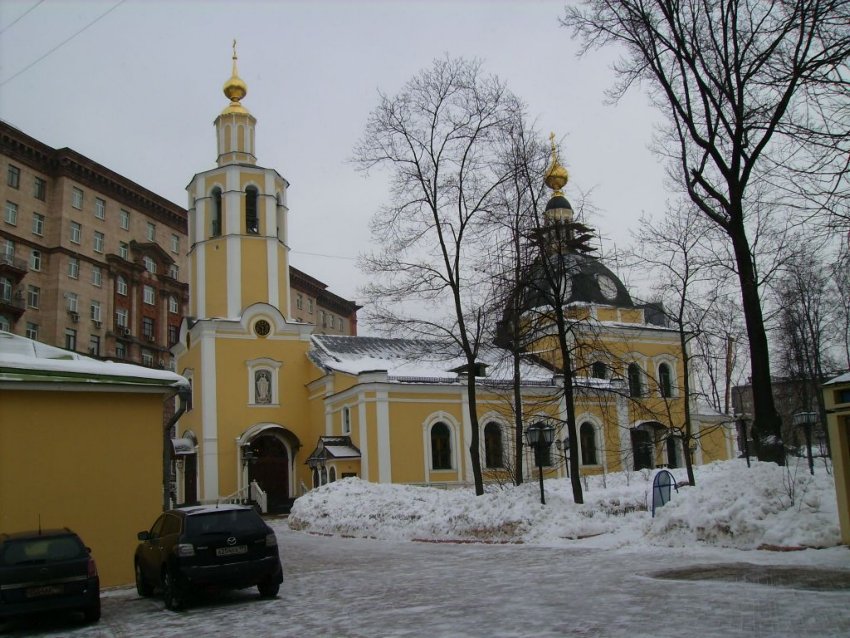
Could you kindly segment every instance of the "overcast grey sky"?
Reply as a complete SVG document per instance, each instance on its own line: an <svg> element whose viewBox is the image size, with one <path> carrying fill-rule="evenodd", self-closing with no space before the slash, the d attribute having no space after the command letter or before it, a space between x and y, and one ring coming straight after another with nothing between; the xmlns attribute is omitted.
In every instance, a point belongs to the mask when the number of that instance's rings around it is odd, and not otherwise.
<svg viewBox="0 0 850 638"><path fill-rule="evenodd" d="M623 247L642 212L657 214L664 208L663 167L648 149L656 116L642 93L634 92L615 106L606 104L604 91L614 83L610 66L615 52L606 51L578 60L568 31L558 25L563 1L358 1L340 2L159 0L1 0L0 5L0 118L53 147L69 147L185 207L185 187L194 174L215 165L214 119L227 103L220 89L231 72L231 39L238 39L239 70L249 89L243 103L257 119L258 164L277 169L289 182L291 263L327 283L334 292L355 300L365 277L356 270L355 256L369 247L368 219L385 198L383 175L361 176L348 161L370 111L377 105L377 89L393 94L418 71L445 54L483 59L485 70L498 75L524 100L542 132L554 131L562 141L561 156L571 175L567 196L590 190L599 213L589 221L607 239Z"/></svg>

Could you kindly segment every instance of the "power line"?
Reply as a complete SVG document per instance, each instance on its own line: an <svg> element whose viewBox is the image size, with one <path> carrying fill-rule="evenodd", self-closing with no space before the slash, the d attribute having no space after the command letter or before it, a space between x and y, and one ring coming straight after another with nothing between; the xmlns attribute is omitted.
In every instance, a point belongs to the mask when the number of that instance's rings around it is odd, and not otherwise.
<svg viewBox="0 0 850 638"><path fill-rule="evenodd" d="M304 255L321 257L353 261L357 261L356 257L343 256L337 255L333 255L318 253L302 251L295 250L291 250L291 253L300 255Z"/></svg>
<svg viewBox="0 0 850 638"><path fill-rule="evenodd" d="M3 86L16 78L28 70L79 35L85 31L121 5L127 0L120 0L116 4L80 29L37 59L7 79L0 83L0 86Z"/></svg>
<svg viewBox="0 0 850 638"><path fill-rule="evenodd" d="M38 2L22 14L10 24L0 30L0 34L4 33L7 30L13 26L23 18L35 9L45 1L43 0L39 0Z"/></svg>

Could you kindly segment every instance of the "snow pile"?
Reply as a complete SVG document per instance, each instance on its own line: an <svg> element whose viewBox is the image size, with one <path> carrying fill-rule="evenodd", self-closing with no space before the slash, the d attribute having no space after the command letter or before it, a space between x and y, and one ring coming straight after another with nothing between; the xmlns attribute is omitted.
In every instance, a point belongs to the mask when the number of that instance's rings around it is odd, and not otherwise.
<svg viewBox="0 0 850 638"><path fill-rule="evenodd" d="M348 478L316 489L297 499L288 521L290 528L314 533L384 539L538 544L549 545L576 542L594 546L657 545L682 547L696 543L748 550L767 545L782 547L825 547L837 545L840 539L833 478L821 464L811 477L804 462L791 461L789 469L754 461L750 469L743 460L733 460L695 468L696 487L682 486L668 504L651 516L653 471L626 472L583 478L585 504L575 505L569 479L545 480L546 506L540 504L539 484L532 480L520 486L488 487L488 493L478 498L468 489L447 490L403 485L384 485ZM687 481L684 469L672 471L679 483Z"/></svg>

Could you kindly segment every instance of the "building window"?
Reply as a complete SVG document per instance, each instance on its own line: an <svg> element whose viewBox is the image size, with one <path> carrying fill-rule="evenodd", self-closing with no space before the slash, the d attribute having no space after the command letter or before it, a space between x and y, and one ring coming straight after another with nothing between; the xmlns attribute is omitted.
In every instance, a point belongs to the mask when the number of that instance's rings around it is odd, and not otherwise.
<svg viewBox="0 0 850 638"><path fill-rule="evenodd" d="M30 269L34 271L40 271L42 263L42 256L40 250L32 249L30 257Z"/></svg>
<svg viewBox="0 0 850 638"><path fill-rule="evenodd" d="M43 236L44 228L44 224L45 218L43 215L36 213L33 214L32 230L33 234L39 236Z"/></svg>
<svg viewBox="0 0 850 638"><path fill-rule="evenodd" d="M90 317L92 321L100 323L101 319L101 306L100 302L92 300L90 304Z"/></svg>
<svg viewBox="0 0 850 638"><path fill-rule="evenodd" d="M119 242L119 255L123 260L128 260L129 256L129 245L125 242Z"/></svg>
<svg viewBox="0 0 850 638"><path fill-rule="evenodd" d="M119 275L116 282L116 290L119 295L126 296L128 293L128 287L126 279L123 276Z"/></svg>
<svg viewBox="0 0 850 638"><path fill-rule="evenodd" d="M66 310L72 313L77 313L78 309L78 295L75 293L66 293L65 297L66 299Z"/></svg>
<svg viewBox="0 0 850 638"><path fill-rule="evenodd" d="M122 329L126 329L128 326L129 311L125 308L118 308L116 311L116 324L118 328ZM123 332L123 330L120 331Z"/></svg>
<svg viewBox="0 0 850 638"><path fill-rule="evenodd" d="M340 317L338 317L337 320L337 327L340 332L343 328L343 319Z"/></svg>
<svg viewBox="0 0 850 638"><path fill-rule="evenodd" d="M126 348L123 342L118 341L115 345L115 354L116 358L121 359L126 359Z"/></svg>
<svg viewBox="0 0 850 638"><path fill-rule="evenodd" d="M593 378L602 379L606 379L608 376L608 367L603 361L597 361L592 364L592 368L591 373Z"/></svg>
<svg viewBox="0 0 850 638"><path fill-rule="evenodd" d="M6 302L10 302L12 299L12 292L13 288L12 283L10 279L6 277L0 277L0 300Z"/></svg>
<svg viewBox="0 0 850 638"><path fill-rule="evenodd" d="M94 231L94 251L98 253L104 253L104 234L98 231Z"/></svg>
<svg viewBox="0 0 850 638"><path fill-rule="evenodd" d="M672 375L670 366L666 363L662 363L659 365L658 372L659 380L658 380L661 397L668 398L672 397Z"/></svg>
<svg viewBox="0 0 850 638"><path fill-rule="evenodd" d="M76 244L80 244L81 240L81 235L82 233L80 224L76 222L71 222L70 229L70 241Z"/></svg>
<svg viewBox="0 0 850 638"><path fill-rule="evenodd" d="M175 280L179 280L179 268L176 264L172 264L169 266L168 275L169 277Z"/></svg>
<svg viewBox="0 0 850 638"><path fill-rule="evenodd" d="M28 339L34 340L38 340L39 326L38 324L31 322L27 322L26 326L26 330L25 334Z"/></svg>
<svg viewBox="0 0 850 638"><path fill-rule="evenodd" d="M146 236L148 240L152 242L155 241L156 228L154 223L150 222L147 222L146 231Z"/></svg>
<svg viewBox="0 0 850 638"><path fill-rule="evenodd" d="M75 329L69 328L65 330L65 349L74 351L76 349L77 337L77 333Z"/></svg>
<svg viewBox="0 0 850 638"><path fill-rule="evenodd" d="M8 167L7 176L7 185L12 188L18 189L20 184L20 169L15 166L10 164Z"/></svg>
<svg viewBox="0 0 850 638"><path fill-rule="evenodd" d="M28 285L27 290L27 308L37 309L39 308L40 296L40 288L36 286Z"/></svg>
<svg viewBox="0 0 850 638"><path fill-rule="evenodd" d="M631 397L639 397L643 395L643 391L642 372L640 366L635 363L633 363L628 366L628 372L629 392Z"/></svg>
<svg viewBox="0 0 850 638"><path fill-rule="evenodd" d="M211 236L215 237L222 235L222 194L220 188L215 188L212 193L212 209L213 207L211 218Z"/></svg>
<svg viewBox="0 0 850 638"><path fill-rule="evenodd" d="M176 254L179 254L179 250L180 240L179 236L175 234L171 234L171 251Z"/></svg>
<svg viewBox="0 0 850 638"><path fill-rule="evenodd" d="M106 204L105 200L100 198L96 198L95 203L95 217L102 220L105 219L105 212Z"/></svg>
<svg viewBox="0 0 850 638"><path fill-rule="evenodd" d="M4 315L0 314L0 330L4 331L11 332L11 323L9 319Z"/></svg>
<svg viewBox="0 0 850 638"><path fill-rule="evenodd" d="M250 234L255 234L259 233L258 213L258 190L254 187L248 187L245 192L246 232Z"/></svg>
<svg viewBox="0 0 850 638"><path fill-rule="evenodd" d="M72 187L72 206L76 209L82 209L83 203L83 192L80 188Z"/></svg>
<svg viewBox="0 0 850 638"><path fill-rule="evenodd" d="M347 435L351 433L351 413L349 407L344 407L342 411L342 433Z"/></svg>
<svg viewBox="0 0 850 638"><path fill-rule="evenodd" d="M142 365L149 367L153 367L154 361L153 355L150 351L146 349L142 349L141 354L141 361Z"/></svg>
<svg viewBox="0 0 850 638"><path fill-rule="evenodd" d="M14 261L15 253L15 242L10 239L5 239L3 245L2 254L2 258L0 261L4 261L7 263L11 263Z"/></svg>
<svg viewBox="0 0 850 638"><path fill-rule="evenodd" d="M129 230L130 214L127 210L121 208L119 215L120 223L120 227L125 230Z"/></svg>
<svg viewBox="0 0 850 638"><path fill-rule="evenodd" d="M145 285L143 291L143 300L145 304L151 305L155 305L155 296L154 287L147 285Z"/></svg>
<svg viewBox="0 0 850 638"><path fill-rule="evenodd" d="M145 255L143 258L143 264L145 269L150 273L154 274L157 272L156 263L151 257Z"/></svg>
<svg viewBox="0 0 850 638"><path fill-rule="evenodd" d="M142 317L142 333L145 338L151 341L155 338L155 329L154 320L149 317Z"/></svg>
<svg viewBox="0 0 850 638"><path fill-rule="evenodd" d="M169 313L176 314L179 312L179 305L176 296L170 295L168 301L168 309Z"/></svg>
<svg viewBox="0 0 850 638"><path fill-rule="evenodd" d="M89 345L89 354L95 356L100 356L100 337L97 335L91 335Z"/></svg>
<svg viewBox="0 0 850 638"><path fill-rule="evenodd" d="M451 433L449 428L445 423L439 422L432 426L430 434L432 467L433 470L449 470L452 468L451 463Z"/></svg>
<svg viewBox="0 0 850 638"><path fill-rule="evenodd" d="M303 297L301 293L296 294L296 308L300 310L301 309L303 308Z"/></svg>
<svg viewBox="0 0 850 638"><path fill-rule="evenodd" d="M17 204L9 201L6 201L5 207L4 220L7 224L13 225L17 225L17 220L18 208Z"/></svg>
<svg viewBox="0 0 850 638"><path fill-rule="evenodd" d="M308 299L307 301L308 309L308 313L311 314L313 313L313 301L312 299Z"/></svg>
<svg viewBox="0 0 850 638"><path fill-rule="evenodd" d="M70 257L68 264L68 276L74 279L78 279L79 275L80 263L78 258L74 257Z"/></svg>
<svg viewBox="0 0 850 638"><path fill-rule="evenodd" d="M91 282L94 286L99 287L102 285L102 271L101 267L97 266L92 266Z"/></svg>
<svg viewBox="0 0 850 638"><path fill-rule="evenodd" d="M579 434L581 449L581 459L582 465L594 465L598 464L595 430L591 423L586 422L581 425Z"/></svg>
<svg viewBox="0 0 850 638"><path fill-rule="evenodd" d="M255 404L272 404L272 372L267 369L254 370L255 396Z"/></svg>
<svg viewBox="0 0 850 638"><path fill-rule="evenodd" d="M168 327L168 346L170 347L176 344L178 340L179 336L179 331L178 326L170 325Z"/></svg>
<svg viewBox="0 0 850 638"><path fill-rule="evenodd" d="M39 177L34 177L33 196L37 199L43 201L46 199L46 181Z"/></svg>
<svg viewBox="0 0 850 638"><path fill-rule="evenodd" d="M501 427L497 423L491 422L484 427L485 461L486 468L499 468L503 467L503 448Z"/></svg>

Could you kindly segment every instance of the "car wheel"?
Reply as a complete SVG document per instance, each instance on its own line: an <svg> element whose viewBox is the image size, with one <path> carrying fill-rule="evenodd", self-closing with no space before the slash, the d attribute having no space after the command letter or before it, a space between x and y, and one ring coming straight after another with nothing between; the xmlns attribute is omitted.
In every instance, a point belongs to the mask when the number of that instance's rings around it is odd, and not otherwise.
<svg viewBox="0 0 850 638"><path fill-rule="evenodd" d="M93 623L99 621L101 617L101 605L99 597L97 601L90 606L83 609L84 618L87 623Z"/></svg>
<svg viewBox="0 0 850 638"><path fill-rule="evenodd" d="M153 592L153 588L144 580L144 576L140 565L137 561L135 564L135 580L138 596L147 597L151 596Z"/></svg>
<svg viewBox="0 0 850 638"><path fill-rule="evenodd" d="M165 569L163 576L163 598L165 605L169 610L176 611L182 609L185 604L185 595L176 575L170 569Z"/></svg>
<svg viewBox="0 0 850 638"><path fill-rule="evenodd" d="M280 587L280 583L270 581L258 584L258 590L261 597L266 598L272 598L277 596Z"/></svg>

